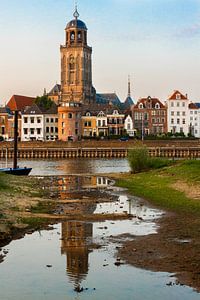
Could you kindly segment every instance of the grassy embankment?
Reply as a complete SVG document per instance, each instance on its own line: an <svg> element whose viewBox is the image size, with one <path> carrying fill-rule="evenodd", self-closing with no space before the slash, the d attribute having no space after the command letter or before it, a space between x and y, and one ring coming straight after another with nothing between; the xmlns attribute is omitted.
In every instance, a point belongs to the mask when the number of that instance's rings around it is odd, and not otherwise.
<svg viewBox="0 0 200 300"><path fill-rule="evenodd" d="M12 235L20 229L32 229L39 228L48 221L44 218L38 218L34 213L43 213L50 212L53 204L48 200L48 196L41 186L45 185L40 179L29 177L21 177L9 175L0 172L0 243L7 239L11 239Z"/></svg>
<svg viewBox="0 0 200 300"><path fill-rule="evenodd" d="M125 175L122 179L118 179L117 184L122 187L128 188L131 193L137 196L143 197L151 202L157 206L165 209L179 213L191 213L200 216L200 161L191 161L178 162L171 166L165 168L143 172L141 173Z"/></svg>

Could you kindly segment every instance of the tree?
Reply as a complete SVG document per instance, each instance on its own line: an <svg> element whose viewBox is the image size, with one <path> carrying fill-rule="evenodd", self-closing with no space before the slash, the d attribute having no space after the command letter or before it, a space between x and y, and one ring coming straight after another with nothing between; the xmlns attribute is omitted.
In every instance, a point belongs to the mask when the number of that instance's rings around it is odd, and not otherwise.
<svg viewBox="0 0 200 300"><path fill-rule="evenodd" d="M36 99L35 103L39 106L45 109L47 109L51 108L52 104L53 106L53 101L50 99L49 99L47 95L42 95L44 96L38 96Z"/></svg>

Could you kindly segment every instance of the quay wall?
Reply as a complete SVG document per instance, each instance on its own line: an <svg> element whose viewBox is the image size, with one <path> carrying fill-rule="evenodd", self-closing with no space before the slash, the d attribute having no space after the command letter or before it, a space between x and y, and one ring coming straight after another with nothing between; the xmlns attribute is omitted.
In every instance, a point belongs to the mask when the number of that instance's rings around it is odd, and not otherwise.
<svg viewBox="0 0 200 300"><path fill-rule="evenodd" d="M45 159L80 158L123 158L127 157L128 151L132 147L124 147L116 148L118 147L96 148L64 148L48 147L29 148L31 147L26 148L18 148L18 158L25 159ZM190 159L195 159L200 158L200 147L148 147L149 155L152 157L179 158ZM0 147L0 159L5 159L6 157L9 159L13 158L14 153L14 149L11 147Z"/></svg>

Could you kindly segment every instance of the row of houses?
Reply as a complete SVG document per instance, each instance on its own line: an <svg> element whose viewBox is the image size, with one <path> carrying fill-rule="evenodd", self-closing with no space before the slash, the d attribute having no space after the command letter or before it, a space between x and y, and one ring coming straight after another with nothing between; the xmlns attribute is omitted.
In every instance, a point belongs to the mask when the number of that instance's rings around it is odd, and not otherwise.
<svg viewBox="0 0 200 300"><path fill-rule="evenodd" d="M81 137L121 136L125 134L132 136L139 135L143 137L147 135L160 135L166 133L190 135L200 138L200 103L196 103L189 100L187 95L182 94L178 91L174 91L172 95L163 103L159 99L150 97L139 99L136 104L126 105L123 110L120 101L113 103L110 100L101 104L99 99L95 104L86 105L81 108L77 107L76 113L62 114L62 110L58 110L59 105L55 100L49 109L45 109L36 104L34 98L14 95L8 102L6 106L0 108L0 136L7 140L13 139L14 133L14 117L13 113L16 109L20 112L19 125L19 136L22 141L38 140L42 141L59 140L66 140L64 135L73 136L67 131L72 129L72 123L77 135ZM56 99L54 94L52 100Z"/></svg>

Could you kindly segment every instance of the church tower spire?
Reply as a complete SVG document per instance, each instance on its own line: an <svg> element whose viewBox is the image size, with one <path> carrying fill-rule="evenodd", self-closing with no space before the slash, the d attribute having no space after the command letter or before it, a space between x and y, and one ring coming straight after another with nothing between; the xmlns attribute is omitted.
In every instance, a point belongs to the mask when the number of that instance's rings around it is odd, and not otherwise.
<svg viewBox="0 0 200 300"><path fill-rule="evenodd" d="M130 75L128 75L128 97L131 97L131 88Z"/></svg>

